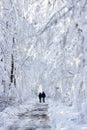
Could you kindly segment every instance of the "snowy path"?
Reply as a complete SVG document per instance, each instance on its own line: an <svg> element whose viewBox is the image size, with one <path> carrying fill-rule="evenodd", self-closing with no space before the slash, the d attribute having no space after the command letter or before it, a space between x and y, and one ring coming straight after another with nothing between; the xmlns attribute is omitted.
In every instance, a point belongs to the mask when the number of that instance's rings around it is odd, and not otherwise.
<svg viewBox="0 0 87 130"><path fill-rule="evenodd" d="M18 115L18 120L14 122L11 126L8 127L8 130L50 130L51 126L50 125L50 120L48 114L48 104L38 104L40 103L33 105L31 110L27 109L28 110L22 113L20 112Z"/></svg>
<svg viewBox="0 0 87 130"><path fill-rule="evenodd" d="M0 130L87 130L87 122L82 122L83 120L82 116L75 110L71 107L65 106L63 104L54 102L52 101L50 101L46 103L47 104L32 102L24 102L21 104L13 106L11 106L7 108L2 112L0 112Z"/></svg>

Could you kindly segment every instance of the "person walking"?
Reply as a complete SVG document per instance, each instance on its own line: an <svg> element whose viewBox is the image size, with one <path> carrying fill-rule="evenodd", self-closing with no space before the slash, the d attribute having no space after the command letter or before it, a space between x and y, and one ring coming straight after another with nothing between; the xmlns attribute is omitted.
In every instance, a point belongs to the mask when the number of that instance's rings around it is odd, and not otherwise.
<svg viewBox="0 0 87 130"><path fill-rule="evenodd" d="M45 103L45 99L46 95L44 91L43 90L41 98L42 96L43 99L43 103Z"/></svg>
<svg viewBox="0 0 87 130"><path fill-rule="evenodd" d="M38 96L39 97L39 101L41 104L41 99L42 95L40 92Z"/></svg>

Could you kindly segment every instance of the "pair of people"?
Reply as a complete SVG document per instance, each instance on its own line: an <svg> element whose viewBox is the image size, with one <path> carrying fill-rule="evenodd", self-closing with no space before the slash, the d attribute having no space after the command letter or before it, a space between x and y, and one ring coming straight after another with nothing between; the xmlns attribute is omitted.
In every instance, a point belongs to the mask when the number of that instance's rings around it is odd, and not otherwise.
<svg viewBox="0 0 87 130"><path fill-rule="evenodd" d="M41 101L46 102L45 101L46 93L45 95L44 90L41 94L40 92L38 96L39 97L39 101L41 104ZM41 99L42 99L43 100L41 100Z"/></svg>

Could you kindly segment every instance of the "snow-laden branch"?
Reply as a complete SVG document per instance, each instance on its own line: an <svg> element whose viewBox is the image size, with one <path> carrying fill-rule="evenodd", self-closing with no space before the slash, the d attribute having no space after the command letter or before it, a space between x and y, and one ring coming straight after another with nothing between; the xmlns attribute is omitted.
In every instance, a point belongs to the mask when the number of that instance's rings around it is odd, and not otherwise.
<svg viewBox="0 0 87 130"><path fill-rule="evenodd" d="M65 6L61 8L63 9L58 10L50 19L44 27L39 31L38 30L38 35L42 34L49 28L54 24L58 22L58 20L59 20L65 16L75 7L77 3L81 1L82 0L78 0L76 4L74 5L73 5L67 9L67 7Z"/></svg>

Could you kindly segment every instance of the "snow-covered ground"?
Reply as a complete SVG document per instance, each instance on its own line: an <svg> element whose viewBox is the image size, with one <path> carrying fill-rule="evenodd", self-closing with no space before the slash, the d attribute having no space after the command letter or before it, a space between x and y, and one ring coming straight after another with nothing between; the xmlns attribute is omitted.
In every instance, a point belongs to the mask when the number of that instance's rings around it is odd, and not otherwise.
<svg viewBox="0 0 87 130"><path fill-rule="evenodd" d="M50 130L51 126L50 125L50 119L48 113L48 104L42 104L44 103L39 104L38 102L34 102L26 101L26 102L19 105L17 103L17 105L6 108L3 112L0 113L0 130L43 130L47 129L45 130Z"/></svg>
<svg viewBox="0 0 87 130"><path fill-rule="evenodd" d="M51 122L52 126L52 130L87 130L87 123L85 123L83 122L83 118L81 112L75 111L77 110L71 107L65 106L64 105L60 103L52 102L53 103L49 104L50 108L49 106L49 113L50 117L52 124Z"/></svg>
<svg viewBox="0 0 87 130"><path fill-rule="evenodd" d="M39 103L33 100L33 102L31 101L26 101L20 104L16 104L15 106L11 106L5 109L4 111L0 112L0 130L87 130L87 124L83 122L82 118L80 113L79 113L74 109L72 107L64 106L63 104L54 102L50 100L45 103Z"/></svg>

